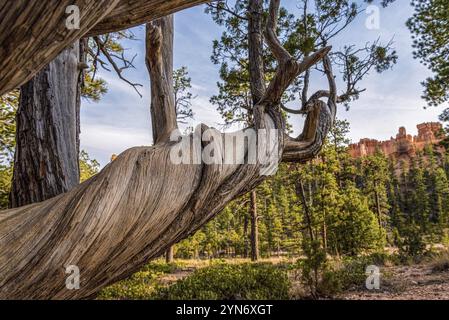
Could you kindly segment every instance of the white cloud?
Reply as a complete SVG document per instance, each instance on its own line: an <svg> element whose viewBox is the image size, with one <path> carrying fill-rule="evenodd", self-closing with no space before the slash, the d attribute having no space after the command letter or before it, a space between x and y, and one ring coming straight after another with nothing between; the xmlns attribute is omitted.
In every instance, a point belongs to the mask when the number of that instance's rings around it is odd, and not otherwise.
<svg viewBox="0 0 449 320"><path fill-rule="evenodd" d="M83 130L81 134L81 149L87 150L91 157L97 159L103 165L107 164L112 154L118 154L132 147L150 145L152 140L150 130L134 129L126 129L102 125L83 125Z"/></svg>

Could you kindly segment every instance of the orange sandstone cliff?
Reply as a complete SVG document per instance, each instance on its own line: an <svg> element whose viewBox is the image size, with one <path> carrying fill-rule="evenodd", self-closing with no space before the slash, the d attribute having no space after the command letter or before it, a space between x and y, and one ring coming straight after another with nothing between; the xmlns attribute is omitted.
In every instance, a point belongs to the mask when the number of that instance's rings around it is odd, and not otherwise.
<svg viewBox="0 0 449 320"><path fill-rule="evenodd" d="M384 141L380 141L373 139L362 139L357 143L349 145L349 152L352 157L358 158L375 154L376 150L380 150L384 155L396 158L404 156L412 157L419 151L423 150L427 145L439 143L444 137L442 133L442 124L437 122L428 122L428 123L417 124L418 132L418 136L413 136L407 133L404 127L399 128L399 131L395 138L391 137L390 140Z"/></svg>

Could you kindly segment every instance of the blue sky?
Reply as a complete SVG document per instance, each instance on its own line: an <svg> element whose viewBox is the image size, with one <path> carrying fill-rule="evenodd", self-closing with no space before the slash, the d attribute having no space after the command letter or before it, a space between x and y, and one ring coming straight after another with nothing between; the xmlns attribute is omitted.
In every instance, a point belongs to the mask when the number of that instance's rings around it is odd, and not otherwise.
<svg viewBox="0 0 449 320"><path fill-rule="evenodd" d="M426 68L413 58L411 47L411 36L405 24L406 20L413 14L413 8L405 4L406 0L398 0L393 5L380 11L380 30L369 30L364 26L368 16L364 13L337 38L331 43L336 50L350 43L362 47L366 42L378 39L385 43L393 38L399 60L392 70L379 74L372 72L360 85L368 90L362 94L360 99L352 104L350 110L346 112L342 106L337 114L340 119L347 119L351 125L350 137L354 142L364 137L383 139L388 139L397 132L398 126L405 126L409 133L416 134L416 124L427 121L437 121L443 107L423 110L424 103L421 98L422 88L420 84L429 74ZM149 91L150 85L144 58L144 26L132 29L139 40L126 42L124 46L129 49L129 56L137 55L135 62L136 69L128 70L125 76L132 81L142 83L142 98L127 84L122 81L113 73L101 72L100 76L108 82L109 92L97 103L83 101L81 113L81 147L103 165L107 164L112 154L118 154L130 147L152 144ZM192 92L197 96L193 103L195 117L192 126L202 122L215 127L222 122L214 106L209 103L209 98L217 92L218 68L210 60L212 49L212 41L219 38L223 29L215 24L208 15L204 13L204 5L180 12L175 15L175 67L187 66L193 85ZM293 0L284 0L283 4L293 13L297 9ZM294 117L294 130L299 131L302 125L302 120ZM316 78L315 89L321 88L326 82Z"/></svg>

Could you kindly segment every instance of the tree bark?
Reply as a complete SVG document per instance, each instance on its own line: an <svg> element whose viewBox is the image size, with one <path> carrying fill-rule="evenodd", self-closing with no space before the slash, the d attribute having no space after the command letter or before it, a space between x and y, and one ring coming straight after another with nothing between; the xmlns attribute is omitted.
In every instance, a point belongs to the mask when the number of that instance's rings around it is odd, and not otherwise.
<svg viewBox="0 0 449 320"><path fill-rule="evenodd" d="M248 37L248 45L250 76L250 84L253 103L256 104L261 100L265 93L266 89L264 73L263 54L263 4L263 0L250 0L249 5Z"/></svg>
<svg viewBox="0 0 449 320"><path fill-rule="evenodd" d="M33 76L52 61L64 49L79 39L114 8L120 0L63 0L59 1L53 0L46 1L36 0L6 0L0 7L0 95L16 88L30 80ZM71 5L77 5L80 10L80 29L67 29L66 20L69 16L66 12L66 8Z"/></svg>
<svg viewBox="0 0 449 320"><path fill-rule="evenodd" d="M263 62L263 22L262 18L263 10L263 0L250 0L248 9L249 13L248 30L248 49L249 69L251 93L254 107L262 99L266 91ZM257 195L255 191L252 191L250 197L251 237L250 235L251 251L251 260L256 262L259 258L258 224L257 207Z"/></svg>
<svg viewBox="0 0 449 320"><path fill-rule="evenodd" d="M374 182L374 193L376 209L376 214L379 226L382 227L382 211L380 201L380 196L377 188L377 184L378 183Z"/></svg>
<svg viewBox="0 0 449 320"><path fill-rule="evenodd" d="M170 246L166 252L165 255L166 263L173 263L174 261L174 247L172 246Z"/></svg>
<svg viewBox="0 0 449 320"><path fill-rule="evenodd" d="M244 258L248 258L249 256L249 246L248 231L248 227L249 223L248 214L245 214L244 219L243 233L244 241L243 256Z"/></svg>
<svg viewBox="0 0 449 320"><path fill-rule="evenodd" d="M296 185L296 194L301 197L302 203L304 207L304 211L306 219L306 225L309 235L311 242L315 241L314 240L314 235L312 225L312 218L305 191L303 182L299 181Z"/></svg>
<svg viewBox="0 0 449 320"><path fill-rule="evenodd" d="M203 3L210 2L210 0L154 0L150 1L146 0L120 0L119 4L102 20L91 30L87 34L87 36L92 36L114 32L150 22L150 21L164 17L177 11L183 10Z"/></svg>
<svg viewBox="0 0 449 320"><path fill-rule="evenodd" d="M79 184L79 138L80 126L79 119L81 80L80 59L81 55L79 42L78 41L63 51L60 55L26 84L21 87L20 101L16 121L17 128L16 137L16 147L12 189L10 196L10 207L18 207L37 202L44 201L67 191Z"/></svg>
<svg viewBox="0 0 449 320"><path fill-rule="evenodd" d="M252 190L251 195L250 207L251 221L251 237L250 235L251 243L251 261L255 261L259 260L259 249L258 220L257 207L256 192Z"/></svg>

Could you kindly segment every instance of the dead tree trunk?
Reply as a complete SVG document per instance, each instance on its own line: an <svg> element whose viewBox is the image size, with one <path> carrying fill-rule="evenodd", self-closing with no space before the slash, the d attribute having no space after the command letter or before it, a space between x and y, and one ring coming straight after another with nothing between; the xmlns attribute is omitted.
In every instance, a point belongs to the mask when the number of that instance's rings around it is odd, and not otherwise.
<svg viewBox="0 0 449 320"><path fill-rule="evenodd" d="M16 147L12 188L10 195L10 207L18 207L46 200L68 191L79 184L79 139L80 125L79 121L81 81L82 80L80 67L81 51L78 41L64 51L53 61L26 84L21 87L20 99L16 122L17 128Z"/></svg>
<svg viewBox="0 0 449 320"><path fill-rule="evenodd" d="M194 158L198 155L213 154L219 158L225 135L202 125L197 128L196 133L184 138L182 142L168 141L160 142L151 147L138 147L127 150L109 164L97 175L66 193L42 202L0 212L0 299L61 299L94 297L101 288L132 274L150 259L160 256L173 244L192 234L217 214L233 199L251 191L266 178L266 168L273 166L258 160L254 163L239 163L227 164L203 161L184 163L173 162L173 155L185 155ZM315 156L319 151L334 120L336 109L336 88L328 54L331 48L326 46L298 63L280 44L275 34L279 9L279 0L272 0L265 38L278 63L276 72L262 97L253 108L254 122L251 128L257 132L256 147L265 151L261 154L276 155L274 165L281 161L304 162ZM311 110L307 115L303 134L294 139L284 134L286 128L281 112L280 100L284 92L298 76L322 60L330 88L326 103L317 98L311 99ZM73 290L66 286L67 266L77 266L80 272L80 288ZM271 129L278 133L275 146L268 148L266 142L271 140ZM199 148L182 148L185 141L199 143ZM246 160L250 151L246 143L243 150ZM160 112L166 112L168 107L164 106ZM151 51L157 55L161 51ZM7 86L14 82L8 81Z"/></svg>
<svg viewBox="0 0 449 320"><path fill-rule="evenodd" d="M248 39L248 51L250 83L252 98L255 107L263 97L266 91L264 67L263 62L263 0L251 0L249 4ZM251 228L250 236L251 250L251 260L256 262L259 258L258 217L257 210L257 195L255 191L252 191L250 197L250 206Z"/></svg>
<svg viewBox="0 0 449 320"><path fill-rule="evenodd" d="M170 246L168 250L167 250L165 254L166 262L167 263L173 263L174 261L174 247L172 246Z"/></svg>
<svg viewBox="0 0 449 320"><path fill-rule="evenodd" d="M251 195L250 207L251 219L251 232L250 236L251 242L251 261L255 261L259 260L259 247L258 226L258 216L257 209L256 192L252 190Z"/></svg>
<svg viewBox="0 0 449 320"><path fill-rule="evenodd" d="M151 81L151 114L153 133L153 140L155 144L168 141L172 132L177 128L177 117L174 97L173 76L173 35L174 25L173 16L171 15L147 24L146 41L147 47L146 62Z"/></svg>

